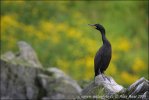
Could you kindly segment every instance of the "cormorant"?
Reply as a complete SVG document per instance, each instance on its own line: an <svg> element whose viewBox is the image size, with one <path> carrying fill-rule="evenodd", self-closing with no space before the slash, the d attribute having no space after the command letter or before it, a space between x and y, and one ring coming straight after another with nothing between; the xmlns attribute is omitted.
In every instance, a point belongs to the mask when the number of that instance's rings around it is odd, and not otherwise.
<svg viewBox="0 0 149 100"><path fill-rule="evenodd" d="M89 24L89 25L94 27L96 29L101 32L103 44L101 48L100 47L96 54L94 60L94 67L95 77L100 74L104 74L104 71L107 69L111 59L112 53L111 45L109 41L107 39L105 35L105 30L103 26L99 24Z"/></svg>

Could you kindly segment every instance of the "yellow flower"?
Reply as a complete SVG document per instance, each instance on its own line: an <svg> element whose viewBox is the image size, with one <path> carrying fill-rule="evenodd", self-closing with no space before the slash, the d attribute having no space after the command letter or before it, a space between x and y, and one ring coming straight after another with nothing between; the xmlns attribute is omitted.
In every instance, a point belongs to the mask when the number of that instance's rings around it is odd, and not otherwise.
<svg viewBox="0 0 149 100"><path fill-rule="evenodd" d="M42 30L42 31L46 32L50 32L53 33L55 29L55 25L53 23L44 21L42 21L40 22L40 26Z"/></svg>
<svg viewBox="0 0 149 100"><path fill-rule="evenodd" d="M70 38L81 39L81 33L77 30L73 28L69 28L66 32L69 39Z"/></svg>
<svg viewBox="0 0 149 100"><path fill-rule="evenodd" d="M53 35L51 38L53 43L58 44L61 40L60 41L60 36L58 35Z"/></svg>
<svg viewBox="0 0 149 100"><path fill-rule="evenodd" d="M14 16L6 15L4 16L2 16L1 19L1 34L2 34L0 38L1 38L2 41L4 41L8 42L9 40L9 44L5 47L8 47L10 49L14 48L14 47L16 43L17 39L15 35L16 34L15 31L16 28L20 28L21 24L18 23ZM8 33L5 31L8 31L9 29L10 34L9 35L5 33Z"/></svg>
<svg viewBox="0 0 149 100"><path fill-rule="evenodd" d="M134 61L134 63L132 67L133 71L136 72L141 72L145 70L147 68L145 67L146 65L142 59L138 58L137 57Z"/></svg>
<svg viewBox="0 0 149 100"><path fill-rule="evenodd" d="M63 59L59 59L61 58L57 59L56 63L57 61L57 64L58 68L59 67L66 72L68 72L69 62L67 60Z"/></svg>
<svg viewBox="0 0 149 100"><path fill-rule="evenodd" d="M61 31L65 32L68 28L67 24L63 23L58 24L56 25L56 29L59 31Z"/></svg>
<svg viewBox="0 0 149 100"><path fill-rule="evenodd" d="M93 73L94 66L94 62L93 57L89 56L88 55L85 59L84 65L85 63L85 70L86 68L85 73L85 79L89 79L93 77L94 71Z"/></svg>
<svg viewBox="0 0 149 100"><path fill-rule="evenodd" d="M71 27L68 31L67 35L69 36L67 37L74 37L76 33L76 32L77 31L72 28Z"/></svg>
<svg viewBox="0 0 149 100"><path fill-rule="evenodd" d="M93 40L88 38L82 38L84 39L80 39L79 41L81 45L85 46L87 51L92 54L96 54L95 53L98 49L99 47L96 41Z"/></svg>
<svg viewBox="0 0 149 100"><path fill-rule="evenodd" d="M31 37L35 37L37 32L40 30L37 31L36 29L34 29L36 28L31 25L25 25L24 24L23 29L27 35Z"/></svg>
<svg viewBox="0 0 149 100"><path fill-rule="evenodd" d="M1 21L1 27L2 31L8 30L7 29L9 26L14 27L19 27L20 25L15 19L13 16L9 16L5 15L7 16L2 16Z"/></svg>
<svg viewBox="0 0 149 100"><path fill-rule="evenodd" d="M85 58L85 63L87 68L89 69L93 68L94 64L93 60L94 62L93 57L89 56Z"/></svg>
<svg viewBox="0 0 149 100"><path fill-rule="evenodd" d="M40 30L35 28L35 27L31 25L26 25L28 26L24 25L23 24L23 29L26 33L28 36L29 37L36 37L40 40L48 40L48 34L47 34L44 32Z"/></svg>
<svg viewBox="0 0 149 100"><path fill-rule="evenodd" d="M35 35L35 37L36 35L38 39L41 40L47 40L48 38L48 36L42 32L38 31L40 32L36 32Z"/></svg>
<svg viewBox="0 0 149 100"><path fill-rule="evenodd" d="M130 74L124 71L121 73L121 80L124 82L122 83L131 84L136 81L139 77L135 75Z"/></svg>
<svg viewBox="0 0 149 100"><path fill-rule="evenodd" d="M115 64L111 63L110 64L106 72L108 75L116 75L117 73L117 66L116 68Z"/></svg>
<svg viewBox="0 0 149 100"><path fill-rule="evenodd" d="M118 54L112 51L112 57L111 61L115 61L118 60L119 56Z"/></svg>
<svg viewBox="0 0 149 100"><path fill-rule="evenodd" d="M129 51L130 47L130 43L128 39L124 37L125 38L120 39L118 45L118 49L122 51L126 51L125 52Z"/></svg>

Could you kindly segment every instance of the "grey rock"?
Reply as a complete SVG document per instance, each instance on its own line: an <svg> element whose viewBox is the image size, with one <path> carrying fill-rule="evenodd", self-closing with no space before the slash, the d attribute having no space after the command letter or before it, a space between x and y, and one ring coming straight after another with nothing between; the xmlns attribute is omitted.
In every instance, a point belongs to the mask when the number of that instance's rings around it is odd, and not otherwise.
<svg viewBox="0 0 149 100"><path fill-rule="evenodd" d="M34 91L35 89L31 87L27 87L26 90L26 95L28 99L30 99L34 98Z"/></svg>
<svg viewBox="0 0 149 100"><path fill-rule="evenodd" d="M18 64L22 65L35 67L39 67L41 68L42 66L39 60L38 59L37 55L33 48L27 43L23 41L20 41L17 43L19 48L19 52L18 53L14 53L11 51L9 51L1 55L1 59L5 60L6 61L10 62L14 64Z"/></svg>
<svg viewBox="0 0 149 100"><path fill-rule="evenodd" d="M113 79L114 78L108 77L108 79L106 78L102 78L106 76L105 75L99 75L95 77L94 81L91 82L88 86L84 88L82 92L82 96L86 96L87 95L92 97L97 96L101 97L97 99L106 99L106 97L102 97L103 95L110 96L123 90L124 88L120 85L117 84Z"/></svg>
<svg viewBox="0 0 149 100"><path fill-rule="evenodd" d="M3 99L7 98L10 99L14 100L15 99L27 99L34 100L41 99L45 100L52 99L70 99L74 98L79 95L80 95L80 92L78 91L78 87L81 91L81 89L77 83L67 75L63 72L59 69L54 70L39 68L38 67L26 66L18 64L13 64L9 62L4 61L0 59L0 65L1 63L0 70L0 89L1 93L0 98ZM63 76L58 78L56 74L58 70L61 74L63 73ZM75 82L74 83L74 84L71 83Z"/></svg>
<svg viewBox="0 0 149 100"><path fill-rule="evenodd" d="M131 94L138 85L145 81L145 78L143 77L141 78L128 87L128 90L130 94Z"/></svg>
<svg viewBox="0 0 149 100"><path fill-rule="evenodd" d="M142 95L142 99L145 100L149 100L149 91L147 91Z"/></svg>
<svg viewBox="0 0 149 100"><path fill-rule="evenodd" d="M32 99L37 99L38 93L38 88L35 86L37 86L35 80L36 76L37 72L36 74L36 69L28 67L18 65L10 64L4 61L0 60L0 65L1 63L0 69L1 67L0 74L0 86L1 96L6 96L10 98L17 99L27 99L31 98L31 94L32 95ZM28 91L28 87L32 87L33 89L33 91ZM27 96L27 94L30 94L30 96Z"/></svg>
<svg viewBox="0 0 149 100"><path fill-rule="evenodd" d="M105 100L109 99L112 100L118 99L119 100L121 99L126 100L130 99L131 100L131 99L136 100L134 99L141 100L148 100L149 88L149 84L148 80L147 80L143 77L139 79L127 88L122 87L122 86L117 84L111 77L108 77L109 80L105 79L104 80L102 76L105 76L103 75L99 75L97 76L96 76L94 81L92 82L86 87L82 90L82 94L81 94L80 98L82 98L87 95L87 96L92 98L93 99L94 95L96 99L100 99Z"/></svg>
<svg viewBox="0 0 149 100"><path fill-rule="evenodd" d="M3 97L1 97L0 100L13 100L13 99L7 96Z"/></svg>
<svg viewBox="0 0 149 100"><path fill-rule="evenodd" d="M42 86L45 92L46 90L46 94L47 93L45 97L41 98L43 99L47 99L49 96L49 99L70 99L74 98L80 94L81 90L80 86L75 82L77 81L75 81L65 74L60 70L56 68L51 68L47 70L51 73L53 73L53 75L52 76L42 75L44 74L39 74L38 77L39 83L41 84L41 88Z"/></svg>
<svg viewBox="0 0 149 100"><path fill-rule="evenodd" d="M132 95L138 95L138 94L146 92L149 88L149 83L148 85L145 81L143 82L137 86L131 94Z"/></svg>
<svg viewBox="0 0 149 100"><path fill-rule="evenodd" d="M37 55L33 49L30 45L23 41L19 41L18 44L20 52L20 54L19 58L20 58L27 62L31 65L37 67L42 67L42 66L39 61L37 57Z"/></svg>
<svg viewBox="0 0 149 100"><path fill-rule="evenodd" d="M15 54L11 51L9 51L7 52L2 55L1 54L1 58L5 60L6 61L10 61L14 59L15 58Z"/></svg>
<svg viewBox="0 0 149 100"><path fill-rule="evenodd" d="M104 89L105 89L106 95L110 95L116 93L117 93L124 89L123 86L120 85L116 83L112 77L105 76L104 73L103 75L99 75L95 77L95 84L99 85L103 85ZM103 79L103 77L104 77L104 78Z"/></svg>
<svg viewBox="0 0 149 100"><path fill-rule="evenodd" d="M48 71L53 73L55 77L59 80L60 79L62 79L65 83L70 84L75 88L77 92L81 93L82 90L76 81L72 79L67 75L63 72L57 68L53 67L54 68L49 68Z"/></svg>
<svg viewBox="0 0 149 100"><path fill-rule="evenodd" d="M92 91L91 93L92 89L98 88L98 85L94 83L96 82L91 81L93 82L88 83L90 84L88 85L82 90L81 94L84 95L88 95L92 93Z"/></svg>
<svg viewBox="0 0 149 100"><path fill-rule="evenodd" d="M40 74L36 77L38 77L38 80L41 86L45 89L47 88L48 82L50 79L47 75L41 74Z"/></svg>

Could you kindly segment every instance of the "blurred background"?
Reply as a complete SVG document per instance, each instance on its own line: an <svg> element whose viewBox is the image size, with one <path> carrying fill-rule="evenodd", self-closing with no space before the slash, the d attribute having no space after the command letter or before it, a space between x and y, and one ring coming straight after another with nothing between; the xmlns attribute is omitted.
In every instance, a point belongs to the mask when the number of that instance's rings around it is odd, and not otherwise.
<svg viewBox="0 0 149 100"><path fill-rule="evenodd" d="M111 43L112 47L112 59L108 69L107 68L106 74L111 76L120 84L127 86L131 84L141 77L144 77L148 79L148 14L148 1L30 1L21 0L17 1L1 1L1 37L0 41L1 45L1 55L7 51L12 50L17 53L18 49L16 43L23 40L30 44L34 48L38 55L39 59L45 68L51 67L57 67L61 69L69 75L79 82L83 80L89 81L94 79L94 58L95 54L98 49L102 45L101 34L96 30L87 25L90 24L100 23L105 27L106 31L106 36Z"/></svg>

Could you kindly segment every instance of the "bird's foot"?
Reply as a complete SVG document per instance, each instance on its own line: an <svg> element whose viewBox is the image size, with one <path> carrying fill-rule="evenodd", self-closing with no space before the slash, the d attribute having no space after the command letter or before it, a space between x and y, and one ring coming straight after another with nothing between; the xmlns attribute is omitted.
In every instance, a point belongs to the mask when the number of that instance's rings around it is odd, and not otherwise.
<svg viewBox="0 0 149 100"><path fill-rule="evenodd" d="M102 74L102 76L105 82L106 78L111 84L110 78Z"/></svg>
<svg viewBox="0 0 149 100"><path fill-rule="evenodd" d="M101 74L105 82L105 80L106 80L104 75L102 74Z"/></svg>
<svg viewBox="0 0 149 100"><path fill-rule="evenodd" d="M110 78L106 76L106 77L109 81L111 84Z"/></svg>

